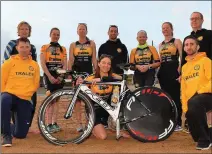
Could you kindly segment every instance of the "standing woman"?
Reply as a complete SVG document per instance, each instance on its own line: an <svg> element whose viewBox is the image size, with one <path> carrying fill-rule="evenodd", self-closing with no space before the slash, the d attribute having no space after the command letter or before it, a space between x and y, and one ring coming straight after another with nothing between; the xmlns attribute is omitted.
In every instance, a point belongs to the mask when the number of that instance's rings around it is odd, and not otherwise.
<svg viewBox="0 0 212 154"><path fill-rule="evenodd" d="M17 27L17 33L20 39L21 38L27 38L31 36L31 32L32 28L28 22L24 21L23 21L19 23ZM6 47L6 48L4 52L4 61L9 59L11 55L15 55L18 54L17 47L17 40L10 40ZM31 126L35 111L36 107L37 100L37 96L36 92L35 92L32 97L33 108L31 117L30 126ZM29 44L31 45L30 55L31 54L33 60L36 61L37 61L37 57L36 50L35 46L33 44ZM29 132L38 133L38 131L29 130ZM14 117L13 115L12 117ZM14 119L13 120L14 122Z"/></svg>
<svg viewBox="0 0 212 154"><path fill-rule="evenodd" d="M182 43L180 39L177 39L173 37L173 25L169 22L164 22L162 25L162 32L164 36L164 40L159 46L159 50L161 61L161 65L158 74L158 78L161 88L162 89L168 93L172 98L174 100L178 110L178 114L177 125L175 129L175 131L181 131L182 129L181 124L182 126L181 114L182 116L182 111L180 97L180 83L178 82L179 74L180 76L181 65L179 60L179 56L182 57Z"/></svg>
<svg viewBox="0 0 212 154"><path fill-rule="evenodd" d="M69 59L68 68L69 70L73 70L79 72L87 72L88 74L92 74L95 69L96 71L97 66L96 51L96 47L95 42L92 41L88 39L87 34L87 25L84 23L79 23L77 29L77 33L79 36L79 40L75 42L71 43L69 53ZM78 121L81 121L81 114L80 107L81 103L79 101L76 105L77 111L77 117ZM81 131L81 125L78 129L78 131Z"/></svg>
<svg viewBox="0 0 212 154"><path fill-rule="evenodd" d="M66 48L62 46L58 43L60 36L60 30L57 28L52 28L50 32L51 43L42 46L41 51L40 59L41 63L41 66L44 72L44 81L46 81L47 87L47 91L50 91L50 93L63 88L63 85L60 80L58 75L54 69L55 67L67 70L67 57ZM60 127L57 124L57 113L58 111L57 100L54 100L53 104L48 107L47 112L47 121L48 125L47 128L50 133L52 133L60 131Z"/></svg>
<svg viewBox="0 0 212 154"><path fill-rule="evenodd" d="M80 23L77 28L77 33L79 36L79 40L75 42L71 43L69 53L69 58L68 69L70 70L74 70L80 72L86 72L90 74L94 73L93 72L93 70L95 70L97 66L96 51L96 46L94 42L88 39L87 34L87 25L84 23Z"/></svg>
<svg viewBox="0 0 212 154"><path fill-rule="evenodd" d="M160 61L159 56L154 46L149 46L146 41L147 41L147 35L146 31L142 30L137 33L137 40L139 44L138 45L136 48L132 49L130 56L130 63L137 63L134 69L135 69L133 80L136 87L151 86L154 84L155 76L155 69L159 67L160 65Z"/></svg>

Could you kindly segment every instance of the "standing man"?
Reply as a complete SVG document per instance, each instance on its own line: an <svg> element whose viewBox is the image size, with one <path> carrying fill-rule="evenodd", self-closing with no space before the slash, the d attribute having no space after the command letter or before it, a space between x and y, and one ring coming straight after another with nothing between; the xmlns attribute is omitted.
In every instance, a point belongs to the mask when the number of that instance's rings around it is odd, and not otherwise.
<svg viewBox="0 0 212 154"><path fill-rule="evenodd" d="M199 52L205 52L208 58L210 58L212 61L212 30L207 30L203 28L202 27L203 21L204 23L204 18L202 14L203 13L197 12L193 12L191 15L190 20L190 24L192 28L193 32L192 30L191 35L195 37L199 41L199 45L200 47L198 51ZM187 55L185 51L183 50L182 55L181 66L183 66L186 62L185 58ZM212 116L210 112L207 115L208 119L208 123L211 124L212 122L211 116ZM189 131L186 124L185 127L185 131L188 132L190 132ZM183 48L184 50L184 42L183 44ZM185 124L187 123L186 121ZM210 69L209 71L211 71Z"/></svg>
<svg viewBox="0 0 212 154"><path fill-rule="evenodd" d="M187 54L186 60L187 62L182 68L181 88L182 108L184 114L187 119L190 132L193 139L197 144L196 149L201 150L205 150L210 148L212 144L212 131L208 128L206 114L208 111L212 110L212 101L211 103L212 98L211 69L212 61L207 57L205 52L198 52L199 44L196 38L192 36L187 36L184 41L184 49Z"/></svg>
<svg viewBox="0 0 212 154"><path fill-rule="evenodd" d="M202 28L202 25L204 21L203 15L199 12L193 12L191 15L190 19L190 23L193 31L192 30L191 35L195 37L199 41L199 45L200 47L198 52L206 52L207 57L211 59L212 61L212 30L209 30ZM182 67L186 62L185 58L187 54L184 50L182 53ZM184 48L184 44L183 42L183 46ZM185 43L185 40L184 41Z"/></svg>
<svg viewBox="0 0 212 154"><path fill-rule="evenodd" d="M108 30L109 40L100 46L98 53L98 59L102 54L106 54L112 56L112 69L114 73L122 75L123 74L123 70L118 67L117 68L117 64L123 63L127 63L128 61L128 51L125 45L121 42L119 38L117 38L119 33L118 32L118 27L115 25L111 25Z"/></svg>
<svg viewBox="0 0 212 154"><path fill-rule="evenodd" d="M32 96L37 90L39 86L40 77L40 73L39 66L32 58L30 54L31 47L30 42L27 38L19 38L17 41L17 45L16 47L18 54L12 56L2 64L1 69L1 127L1 131L3 135L3 139L2 146L8 147L12 146L12 136L20 139L25 138L28 132L31 123L31 119L33 107L33 105L30 100ZM10 125L11 117L11 110L14 114L14 125Z"/></svg>

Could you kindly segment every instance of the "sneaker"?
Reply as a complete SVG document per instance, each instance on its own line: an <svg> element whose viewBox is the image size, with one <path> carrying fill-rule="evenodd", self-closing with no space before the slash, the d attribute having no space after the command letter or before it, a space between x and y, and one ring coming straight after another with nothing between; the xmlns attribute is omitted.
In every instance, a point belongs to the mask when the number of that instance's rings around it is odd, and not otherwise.
<svg viewBox="0 0 212 154"><path fill-rule="evenodd" d="M187 120L186 119L184 126L183 132L187 133L188 135L190 133Z"/></svg>
<svg viewBox="0 0 212 154"><path fill-rule="evenodd" d="M49 124L47 127L47 131L50 133L54 133L54 129L52 124Z"/></svg>
<svg viewBox="0 0 212 154"><path fill-rule="evenodd" d="M174 131L178 132L176 131L182 131L182 127L178 125L176 126Z"/></svg>
<svg viewBox="0 0 212 154"><path fill-rule="evenodd" d="M58 132L62 129L56 124L58 123L55 123L51 126L53 127L53 132Z"/></svg>
<svg viewBox="0 0 212 154"><path fill-rule="evenodd" d="M12 136L9 136L7 135L3 137L3 139L2 146L7 147L11 147L12 145Z"/></svg>
<svg viewBox="0 0 212 154"><path fill-rule="evenodd" d="M212 143L198 143L196 147L197 150L206 150L210 149L210 148L212 145Z"/></svg>
<svg viewBox="0 0 212 154"><path fill-rule="evenodd" d="M83 127L81 123L80 125L77 129L78 132L83 132Z"/></svg>

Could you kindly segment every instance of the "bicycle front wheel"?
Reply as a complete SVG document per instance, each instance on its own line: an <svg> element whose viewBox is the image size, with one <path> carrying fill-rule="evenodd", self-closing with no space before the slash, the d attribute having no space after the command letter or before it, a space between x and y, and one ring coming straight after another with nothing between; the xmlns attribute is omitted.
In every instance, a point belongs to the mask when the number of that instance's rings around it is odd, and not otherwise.
<svg viewBox="0 0 212 154"><path fill-rule="evenodd" d="M77 101L75 103L72 114L70 118L66 119L64 117L71 102L74 95L74 89L62 89L56 91L46 98L41 105L38 113L38 126L40 130L43 137L49 142L53 144L60 145L64 145L70 143L78 143L76 144L83 142L90 134L92 130L94 125L95 115L93 106L90 100L83 93L79 93L77 97Z"/></svg>
<svg viewBox="0 0 212 154"><path fill-rule="evenodd" d="M161 89L154 87L143 87L136 89L133 93L133 95L130 95L127 99L124 109L123 113L125 120L126 121L130 121L130 120L138 118L137 120L130 122L126 124L126 127L131 135L136 139L143 142L156 142L164 140L168 138L172 133L173 132L176 125L177 117L177 109L175 104L171 97ZM152 115L148 115L144 117L140 118L141 116L149 113L145 107L149 109Z"/></svg>

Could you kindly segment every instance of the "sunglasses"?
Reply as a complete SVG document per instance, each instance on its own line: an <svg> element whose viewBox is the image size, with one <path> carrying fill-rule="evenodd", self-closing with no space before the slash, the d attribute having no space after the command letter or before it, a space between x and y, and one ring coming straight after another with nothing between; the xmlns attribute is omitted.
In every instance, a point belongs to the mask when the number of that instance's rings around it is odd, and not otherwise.
<svg viewBox="0 0 212 154"><path fill-rule="evenodd" d="M107 57L108 58L111 60L113 59L113 56L105 54L102 54L99 59L100 62L102 59Z"/></svg>

